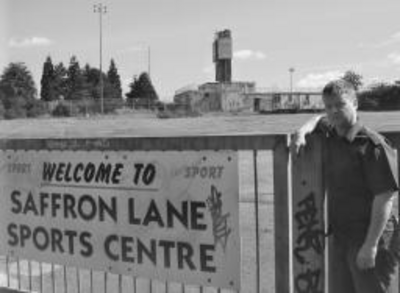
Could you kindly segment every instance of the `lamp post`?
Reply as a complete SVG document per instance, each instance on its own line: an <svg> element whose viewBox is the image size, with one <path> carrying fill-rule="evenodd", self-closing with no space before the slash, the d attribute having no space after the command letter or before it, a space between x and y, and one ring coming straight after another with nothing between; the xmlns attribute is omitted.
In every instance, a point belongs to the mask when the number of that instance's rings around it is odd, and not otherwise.
<svg viewBox="0 0 400 293"><path fill-rule="evenodd" d="M103 82L102 65L102 17L107 11L107 6L106 6L101 3L93 5L94 13L98 13L99 15L99 39L100 47L99 56L100 78L99 76L100 84L100 90L101 110L101 114L104 114L104 86Z"/></svg>

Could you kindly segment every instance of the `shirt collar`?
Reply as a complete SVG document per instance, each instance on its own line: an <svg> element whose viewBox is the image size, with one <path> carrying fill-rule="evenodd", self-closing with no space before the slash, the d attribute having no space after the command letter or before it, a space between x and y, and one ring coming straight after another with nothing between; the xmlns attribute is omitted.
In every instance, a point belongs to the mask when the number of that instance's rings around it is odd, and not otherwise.
<svg viewBox="0 0 400 293"><path fill-rule="evenodd" d="M363 126L357 119L357 121L348 132L345 137L349 142L353 142L356 137L360 132L363 128Z"/></svg>
<svg viewBox="0 0 400 293"><path fill-rule="evenodd" d="M364 126L360 123L358 119L357 119L356 123L353 125L345 136L341 138L351 143L353 142L356 137L361 133L364 128ZM329 125L328 128L328 133L336 137L340 137L333 126Z"/></svg>

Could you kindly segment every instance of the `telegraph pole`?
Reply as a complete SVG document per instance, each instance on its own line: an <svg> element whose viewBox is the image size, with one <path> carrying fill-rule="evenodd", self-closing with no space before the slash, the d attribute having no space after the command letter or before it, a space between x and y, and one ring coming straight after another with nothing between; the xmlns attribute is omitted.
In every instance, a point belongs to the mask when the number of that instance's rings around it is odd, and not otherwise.
<svg viewBox="0 0 400 293"><path fill-rule="evenodd" d="M93 5L94 13L98 13L99 15L99 49L100 47L99 57L100 77L99 76L100 84L100 90L101 110L101 114L104 114L104 85L103 81L102 64L102 17L107 11L107 6L106 6L101 3Z"/></svg>

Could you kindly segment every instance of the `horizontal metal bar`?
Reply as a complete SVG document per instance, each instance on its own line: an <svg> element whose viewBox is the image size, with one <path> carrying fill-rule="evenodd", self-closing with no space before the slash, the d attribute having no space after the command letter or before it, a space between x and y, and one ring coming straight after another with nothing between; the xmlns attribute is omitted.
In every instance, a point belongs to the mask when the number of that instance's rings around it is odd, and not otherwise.
<svg viewBox="0 0 400 293"><path fill-rule="evenodd" d="M20 260L18 256L17 261L17 268L18 284L18 290L21 290L21 277L20 264Z"/></svg>
<svg viewBox="0 0 400 293"><path fill-rule="evenodd" d="M9 265L10 259L9 261L9 257L7 254L6 259L6 265L7 281L7 287L10 287L10 269L9 267L10 263Z"/></svg>
<svg viewBox="0 0 400 293"><path fill-rule="evenodd" d="M267 135L258 133L252 134L221 135L186 136L178 137L132 137L90 138L66 138L54 139L50 138L34 139L27 138L15 139L0 139L0 149L29 150L129 150L159 150L163 151L170 150L216 150L221 149L244 150L273 150L277 144L288 140L290 134L271 134ZM392 142L398 146L400 145L400 132L396 131L383 131L382 134L389 138Z"/></svg>
<svg viewBox="0 0 400 293"><path fill-rule="evenodd" d="M158 150L162 151L173 150L227 150L251 150L255 149L262 150L273 150L276 145L288 139L288 135L281 134L271 135L256 134L252 135L247 134L243 135L237 135L215 136L214 135L200 136L172 137L133 137L111 138L80 138L58 139L0 139L0 149L7 150L86 150L91 151L95 150L108 151L116 150L123 151L139 150L150 151Z"/></svg>

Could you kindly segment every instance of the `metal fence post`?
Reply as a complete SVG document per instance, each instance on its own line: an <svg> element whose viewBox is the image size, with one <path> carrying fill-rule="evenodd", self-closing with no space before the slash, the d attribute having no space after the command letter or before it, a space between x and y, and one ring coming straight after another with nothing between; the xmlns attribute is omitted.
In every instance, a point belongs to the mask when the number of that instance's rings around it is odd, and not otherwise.
<svg viewBox="0 0 400 293"><path fill-rule="evenodd" d="M300 155L293 153L292 156L293 168L292 187L293 203L292 207L293 211L293 248L292 252L293 264L293 288L295 293L305 292L312 288L317 292L324 292L325 286L325 232L324 209L324 203L323 199L324 195L322 153L322 140L317 136L311 136L307 143L307 150L300 153Z"/></svg>
<svg viewBox="0 0 400 293"><path fill-rule="evenodd" d="M274 195L274 214L275 244L275 292L282 293L291 293L292 284L291 283L292 278L290 253L291 249L291 216L290 179L291 169L288 146L289 142L288 136L286 136L276 143L273 152L273 173Z"/></svg>
<svg viewBox="0 0 400 293"><path fill-rule="evenodd" d="M260 239L259 234L259 203L258 182L258 176L257 155L257 150L253 150L253 154L254 176L254 191L255 197L254 201L255 205L255 215L256 243L256 292L259 293L260 291L260 252L259 243Z"/></svg>

